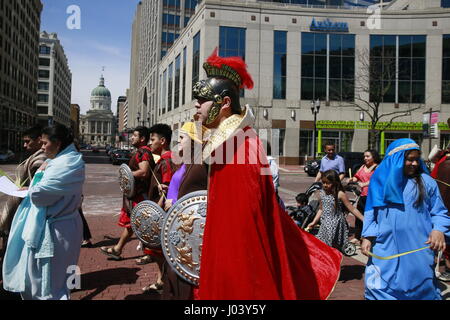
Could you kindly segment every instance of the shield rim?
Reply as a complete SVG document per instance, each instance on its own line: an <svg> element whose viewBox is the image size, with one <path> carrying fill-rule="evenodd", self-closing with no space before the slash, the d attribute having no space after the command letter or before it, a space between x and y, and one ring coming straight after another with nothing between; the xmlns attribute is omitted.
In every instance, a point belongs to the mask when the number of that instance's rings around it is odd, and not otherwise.
<svg viewBox="0 0 450 320"><path fill-rule="evenodd" d="M124 195L129 198L130 198L134 197L135 193L135 180L131 169L128 165L124 163L125 164L121 164L118 171L119 175L119 188L120 186L121 171L125 171L130 179L130 185L131 189L130 193L126 193L121 190Z"/></svg>
<svg viewBox="0 0 450 320"><path fill-rule="evenodd" d="M165 218L164 217L163 225L161 229L161 245L162 251L167 262L172 268L178 276L192 285L197 286L199 285L200 274L191 278L182 273L173 265L171 261L169 243L170 245L169 237L165 232L169 225L167 224L172 223L171 216L176 207L180 204L188 199L201 196L202 197L206 197L206 205L208 200L208 190L198 190L185 195L175 202L169 210ZM201 263L199 260L199 264L201 268ZM203 244L203 238L201 241Z"/></svg>
<svg viewBox="0 0 450 320"><path fill-rule="evenodd" d="M163 222L165 219L165 211L156 203L152 201L148 200L144 200L144 201L139 202L133 209L130 215L130 223L133 231L137 238L141 241L147 246L151 248L157 249L161 247L161 232L159 232L159 243L150 243L143 239L140 235L138 231L135 226L134 222L136 214L144 205L148 206L149 205L157 210L161 215L160 223L159 224L160 230L162 230Z"/></svg>

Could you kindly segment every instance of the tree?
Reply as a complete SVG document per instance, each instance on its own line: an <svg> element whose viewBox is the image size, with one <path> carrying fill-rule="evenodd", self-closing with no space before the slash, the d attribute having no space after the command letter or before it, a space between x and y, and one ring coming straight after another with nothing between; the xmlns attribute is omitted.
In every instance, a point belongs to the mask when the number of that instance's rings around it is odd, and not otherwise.
<svg viewBox="0 0 450 320"><path fill-rule="evenodd" d="M340 107L354 107L356 110L364 112L370 119L369 135L369 149L377 149L380 134L389 128L396 119L410 115L412 111L422 109L423 105L413 107L409 103L407 110L401 110L383 113L381 107L383 103L394 103L395 99L396 67L395 53L386 57L371 57L368 49L357 50L356 58L359 62L360 66L356 72L354 81L343 81L343 92L354 92L354 100L341 103ZM330 92L333 97L333 89L330 87Z"/></svg>

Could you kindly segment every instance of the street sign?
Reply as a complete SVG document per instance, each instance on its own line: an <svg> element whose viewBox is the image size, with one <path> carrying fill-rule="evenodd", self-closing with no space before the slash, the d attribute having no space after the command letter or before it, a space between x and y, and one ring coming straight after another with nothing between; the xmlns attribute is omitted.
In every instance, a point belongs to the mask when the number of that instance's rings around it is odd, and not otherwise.
<svg viewBox="0 0 450 320"><path fill-rule="evenodd" d="M435 138L435 139L439 138L439 130L438 125L437 123L430 125L430 134L431 138Z"/></svg>
<svg viewBox="0 0 450 320"><path fill-rule="evenodd" d="M432 112L431 115L430 124L433 125L438 123L439 121L439 112Z"/></svg>

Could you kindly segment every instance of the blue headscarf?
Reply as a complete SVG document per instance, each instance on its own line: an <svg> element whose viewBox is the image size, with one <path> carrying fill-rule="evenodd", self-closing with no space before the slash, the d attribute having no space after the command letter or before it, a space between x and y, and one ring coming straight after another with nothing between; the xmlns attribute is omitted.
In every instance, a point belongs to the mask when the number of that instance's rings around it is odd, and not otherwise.
<svg viewBox="0 0 450 320"><path fill-rule="evenodd" d="M365 211L369 211L376 207L382 207L391 204L403 204L403 192L408 180L404 173L405 153L410 150L420 150L419 145L412 139L402 138L404 139L399 139L390 144L386 151L386 155L381 163L375 171L370 180L370 185L366 204ZM420 165L424 173L430 174L423 160L420 158Z"/></svg>

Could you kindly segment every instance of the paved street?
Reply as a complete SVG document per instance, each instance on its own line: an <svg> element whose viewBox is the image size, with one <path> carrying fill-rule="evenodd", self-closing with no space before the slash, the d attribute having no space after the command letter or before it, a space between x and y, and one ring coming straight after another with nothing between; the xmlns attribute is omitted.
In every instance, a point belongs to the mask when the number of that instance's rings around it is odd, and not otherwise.
<svg viewBox="0 0 450 320"><path fill-rule="evenodd" d="M94 248L82 248L79 263L82 275L81 280L81 289L73 291L72 300L156 300L160 298L159 293L149 294L142 294L141 288L155 281L156 276L154 263L143 266L136 265L134 259L141 255L141 251L136 250L138 242L135 237L125 248L122 261L108 260L106 256L99 252L99 247L116 244L122 230L117 224L121 203L121 197L116 177L118 166L110 165L103 151L97 154L85 152L85 158L88 163L86 167L86 181L84 187L85 198L83 208L93 236ZM332 300L362 300L364 291L363 276L366 259L358 250L358 254L352 257L344 257L339 281L330 298ZM286 166L281 169L281 186L280 195L287 205L293 205L295 201L294 197L298 193L306 190L313 182L313 178L308 177L298 166ZM0 167L8 173L12 173L15 165L3 165ZM14 296L6 294L3 290L0 294L0 299L14 298ZM445 297L450 300L450 291L448 287L443 287ZM354 220L349 216L350 227L354 225ZM4 200L4 196L0 196L0 202Z"/></svg>

